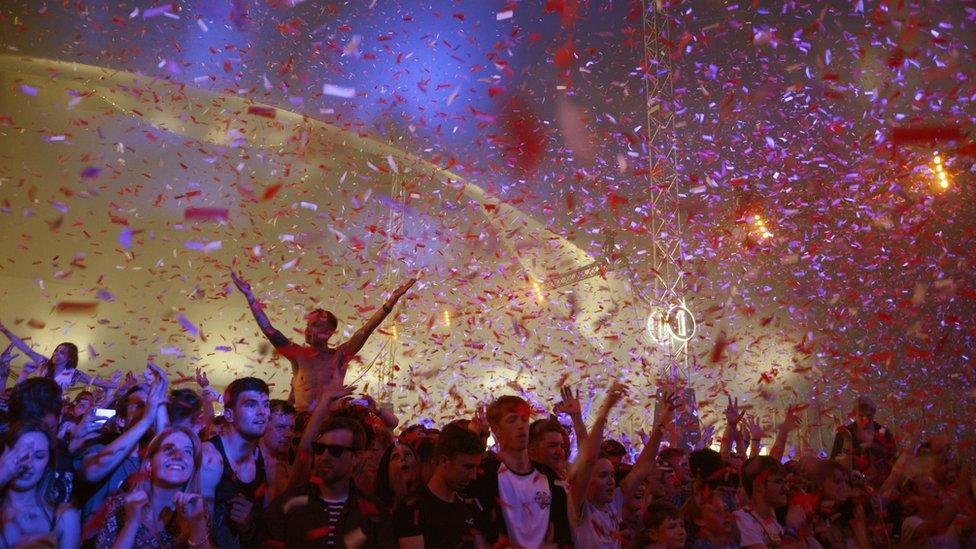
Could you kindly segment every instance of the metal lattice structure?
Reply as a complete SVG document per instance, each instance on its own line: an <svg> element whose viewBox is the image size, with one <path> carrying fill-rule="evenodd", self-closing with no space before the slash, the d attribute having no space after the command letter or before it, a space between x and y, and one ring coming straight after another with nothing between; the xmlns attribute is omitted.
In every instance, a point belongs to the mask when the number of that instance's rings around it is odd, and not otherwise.
<svg viewBox="0 0 976 549"><path fill-rule="evenodd" d="M406 193L403 183L403 175L395 172L391 174L390 196L396 207L390 209L387 226L388 254L384 275L384 285L389 294L401 284L400 275L400 262L396 261L395 254L397 241L402 232L403 228ZM398 316L394 313L388 321L389 334L385 346L386 357L383 357L378 376L382 392L394 380L396 359L399 346L399 324L397 320Z"/></svg>
<svg viewBox="0 0 976 549"><path fill-rule="evenodd" d="M679 207L679 182L676 171L675 121L671 56L666 45L670 27L669 19L663 11L663 0L643 0L643 64L645 83L649 200L650 234L651 242L650 267L654 276L652 288L644 297L654 306L665 312L675 305L683 305L683 279L679 261L682 255L681 218ZM661 342L670 364L680 369L683 378L688 378L688 341L671 337Z"/></svg>
<svg viewBox="0 0 976 549"><path fill-rule="evenodd" d="M626 256L614 257L614 237L612 232L606 233L603 251L603 257L583 267L547 278L541 282L541 290L548 291L576 284L584 280L598 276L603 276L607 273L620 268L626 265Z"/></svg>

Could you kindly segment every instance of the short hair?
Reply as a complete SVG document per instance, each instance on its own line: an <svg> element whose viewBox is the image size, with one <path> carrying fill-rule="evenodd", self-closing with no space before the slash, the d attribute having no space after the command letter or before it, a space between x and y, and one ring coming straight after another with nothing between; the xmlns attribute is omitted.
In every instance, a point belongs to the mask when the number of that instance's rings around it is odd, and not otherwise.
<svg viewBox="0 0 976 549"><path fill-rule="evenodd" d="M167 412L171 421L176 422L193 419L202 409L202 400L199 394L188 388L181 388L171 391L169 402L166 404Z"/></svg>
<svg viewBox="0 0 976 549"><path fill-rule="evenodd" d="M246 391L255 391L266 395L270 394L269 388L265 381L259 378L253 377L244 377L236 379L229 384L225 390L224 395L224 405L225 409L229 409L235 406L240 395Z"/></svg>
<svg viewBox="0 0 976 549"><path fill-rule="evenodd" d="M744 462L741 469L741 473L742 483L747 496L751 498L753 494L754 483L771 475L778 474L783 474L784 469L781 463L776 459L770 456L764 456L760 455L751 457Z"/></svg>
<svg viewBox="0 0 976 549"><path fill-rule="evenodd" d="M495 426L499 425L502 419L506 414L515 410L521 407L528 407L528 403L523 398L513 395L503 395L494 400L487 408L486 415L490 426Z"/></svg>
<svg viewBox="0 0 976 549"><path fill-rule="evenodd" d="M8 405L8 411L12 419L16 420L40 419L49 412L59 418L63 408L62 393L59 385L53 379L41 377L34 377L17 384L13 389L10 395Z"/></svg>
<svg viewBox="0 0 976 549"><path fill-rule="evenodd" d="M857 398L855 404L855 412L860 414L862 410L868 410L872 416L877 413L877 406L870 397L863 395Z"/></svg>
<svg viewBox="0 0 976 549"><path fill-rule="evenodd" d="M846 478L849 474L847 467L835 460L818 460L818 461L814 469L814 488L818 491L822 490L823 483L824 483L828 476L835 472L841 472Z"/></svg>
<svg viewBox="0 0 976 549"><path fill-rule="evenodd" d="M486 443L481 437L468 429L455 425L448 424L440 433L437 439L434 451L434 459L442 455L451 460L459 454L470 455L480 455L484 453L486 448Z"/></svg>
<svg viewBox="0 0 976 549"><path fill-rule="evenodd" d="M280 415L296 415L297 413L295 406L284 400L280 399L272 399L270 402L271 415L279 414Z"/></svg>
<svg viewBox="0 0 976 549"><path fill-rule="evenodd" d="M544 437L547 433L558 433L564 441L568 438L568 434L563 426L555 419L548 418L536 420L530 424L529 433L529 445L542 441Z"/></svg>
<svg viewBox="0 0 976 549"><path fill-rule="evenodd" d="M704 448L693 451L689 454L689 467L692 477L696 479L709 480L711 476L725 467L725 463L720 453L710 448Z"/></svg>
<svg viewBox="0 0 976 549"><path fill-rule="evenodd" d="M353 418L345 416L333 416L327 420L322 426L319 433L320 436L333 431L342 430L347 430L351 432L353 436L353 449L356 451L361 451L367 448L366 439L366 430L361 422Z"/></svg>
<svg viewBox="0 0 976 549"><path fill-rule="evenodd" d="M601 445L600 449L602 453L610 457L617 457L621 458L627 455L627 451L624 445L619 441L612 439L605 439Z"/></svg>
<svg viewBox="0 0 976 549"><path fill-rule="evenodd" d="M679 459L683 456L688 455L688 451L683 448L675 446L665 448L661 451L658 457L658 462L666 462L670 463L677 459Z"/></svg>
<svg viewBox="0 0 976 549"><path fill-rule="evenodd" d="M338 329L338 318L331 312L319 308L310 312L306 317L307 322L305 332L305 337L306 343L311 343L311 329L313 325L322 322L334 332Z"/></svg>
<svg viewBox="0 0 976 549"><path fill-rule="evenodd" d="M644 521L646 529L657 529L668 519L680 519L680 514L678 509L672 503L665 501L657 501L649 504L645 510L644 515Z"/></svg>

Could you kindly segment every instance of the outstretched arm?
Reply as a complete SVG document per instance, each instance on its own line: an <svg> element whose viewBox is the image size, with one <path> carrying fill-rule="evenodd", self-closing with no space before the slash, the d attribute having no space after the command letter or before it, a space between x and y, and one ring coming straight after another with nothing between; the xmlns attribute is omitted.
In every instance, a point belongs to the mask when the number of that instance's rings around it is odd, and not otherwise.
<svg viewBox="0 0 976 549"><path fill-rule="evenodd" d="M563 386L560 390L562 401L555 406L555 411L565 413L570 416L576 437L577 450L580 448L587 437L587 430L582 415L582 407L579 398L579 389L574 393L570 386Z"/></svg>
<svg viewBox="0 0 976 549"><path fill-rule="evenodd" d="M358 330L353 335L349 340L342 345L344 351L347 357L352 357L359 353L368 338L390 313L397 302L409 289L416 282L416 278L412 278L397 289L384 304L382 308L376 311L364 325Z"/></svg>
<svg viewBox="0 0 976 549"><path fill-rule="evenodd" d="M786 416L778 431L769 455L780 461L785 452L787 441L790 433L795 430L801 425L802 421L800 413L806 406L791 406L787 409Z"/></svg>
<svg viewBox="0 0 976 549"><path fill-rule="evenodd" d="M262 332L276 348L286 346L290 343L286 336L272 326L270 321L255 297L249 283L231 270L231 278L237 288L245 297L252 313L256 321Z"/></svg>
<svg viewBox="0 0 976 549"><path fill-rule="evenodd" d="M0 381L2 381L2 386L0 386L0 391L6 388L8 382L12 360L17 356L20 356L13 353L14 344L10 343L0 356Z"/></svg>
<svg viewBox="0 0 976 549"><path fill-rule="evenodd" d="M570 488L569 493L572 517L579 518L583 504L586 500L587 489L594 472L599 456L599 451L605 426L609 412L626 394L626 386L615 382L610 388L606 399L600 409L590 433L586 438L580 450L580 454L570 474Z"/></svg>
<svg viewBox="0 0 976 549"><path fill-rule="evenodd" d="M9 340L13 344L22 351L38 366L48 361L48 358L35 351L25 342L14 334L0 321L0 333L3 333Z"/></svg>
<svg viewBox="0 0 976 549"><path fill-rule="evenodd" d="M325 386L309 419L299 443L296 460L292 467L291 473L286 491L308 482L313 461L312 450L313 443L319 435L321 427L328 416L331 407L334 402L347 396L354 392L355 386L342 385L338 378L334 378L332 382Z"/></svg>
<svg viewBox="0 0 976 549"><path fill-rule="evenodd" d="M621 490L624 496L629 500L637 493L639 488L655 468L655 461L663 438L664 430L670 425L674 412L679 407L680 397L674 393L662 393L656 405L659 411L659 422L654 426L649 439L638 458L634 466L621 482Z"/></svg>

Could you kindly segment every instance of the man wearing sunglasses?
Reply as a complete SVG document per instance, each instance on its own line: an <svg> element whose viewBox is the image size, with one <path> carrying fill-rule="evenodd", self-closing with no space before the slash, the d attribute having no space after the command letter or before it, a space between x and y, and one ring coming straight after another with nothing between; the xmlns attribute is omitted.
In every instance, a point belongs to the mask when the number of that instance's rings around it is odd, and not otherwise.
<svg viewBox="0 0 976 549"><path fill-rule="evenodd" d="M319 431L319 435L311 444L311 476L292 483L293 487L277 498L269 507L265 515L265 521L269 543L286 547L320 547L391 546L393 541L388 518L382 511L382 505L374 498L360 491L353 481L353 473L360 466L366 435L363 425L355 419L339 416L327 418ZM315 428L314 421L308 428Z"/></svg>

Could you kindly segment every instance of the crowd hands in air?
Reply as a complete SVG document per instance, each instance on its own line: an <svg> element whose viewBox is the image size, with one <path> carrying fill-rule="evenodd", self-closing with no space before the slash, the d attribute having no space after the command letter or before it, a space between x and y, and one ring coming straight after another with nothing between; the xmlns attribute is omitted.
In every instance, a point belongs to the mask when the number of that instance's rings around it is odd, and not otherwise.
<svg viewBox="0 0 976 549"><path fill-rule="evenodd" d="M1 546L198 547L921 547L973 546L973 486L968 469L945 438L906 444L875 420L877 409L867 397L856 399L849 423L839 426L833 447L818 454L785 457L789 438L801 425L802 407L790 407L773 431L729 397L722 424L708 427L699 441L686 445L677 417L690 413L674 386L655 391L614 383L591 399L600 403L588 419L576 388L562 387L558 395L531 395L533 402L551 398L558 404L544 412L521 396L503 395L439 428L421 425L399 426L394 413L345 383L346 364L416 281L407 281L346 343L328 346L338 321L325 310L309 315L305 345L293 343L272 326L247 281L232 273L262 332L294 368L290 400L270 399L267 382L253 377L235 379L219 396L201 370L191 379L172 380L151 362L141 378L130 375L99 379L77 371L77 347L63 342L46 358L0 324L12 344L0 355L0 373L6 381L18 348L29 359L14 387L6 389L0 474ZM654 421L650 433L631 433L628 445L605 436L613 409L637 408ZM717 451L710 446L713 433L721 430Z"/></svg>

